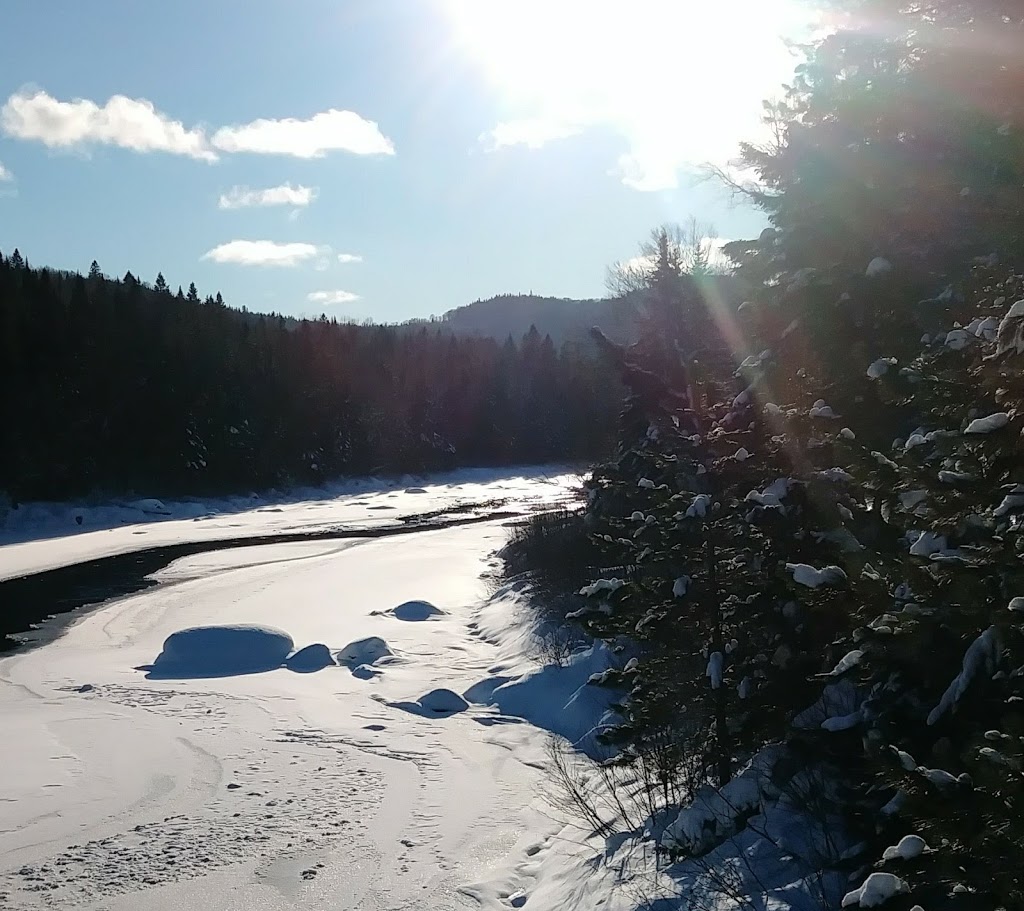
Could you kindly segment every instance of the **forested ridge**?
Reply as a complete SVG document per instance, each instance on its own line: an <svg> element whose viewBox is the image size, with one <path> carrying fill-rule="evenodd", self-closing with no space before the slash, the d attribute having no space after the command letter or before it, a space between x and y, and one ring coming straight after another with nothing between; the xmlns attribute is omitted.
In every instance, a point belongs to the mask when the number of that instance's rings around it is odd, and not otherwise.
<svg viewBox="0 0 1024 911"><path fill-rule="evenodd" d="M194 286L172 293L162 275L150 286L129 273L119 280L105 277L95 263L88 276L32 267L18 249L0 257L0 420L5 432L0 452L0 488L16 499L69 497L94 492L216 493L362 473L423 471L466 465L496 465L591 459L607 450L614 425L617 378L581 344L559 346L533 329L518 339L465 338L431 327L364 326L251 313L226 306L219 293L202 299Z"/></svg>
<svg viewBox="0 0 1024 911"><path fill-rule="evenodd" d="M1024 520L1024 17L1019 4L985 0L835 0L839 27L814 42L783 100L765 106L771 140L742 148L751 183L720 175L764 211L771 224L758 238L726 245L741 278L755 289L733 320L711 312L689 287L667 234L646 280L647 319L639 343L624 348L598 334L597 341L626 386L616 454L593 469L583 512L537 519L519 532L508 551L511 572L528 566L545 593L574 591L567 618L622 657L615 668L592 677L590 686L612 688L616 705L595 734L606 752L597 774L562 770L568 799L591 826L653 842L664 878L647 882L647 895L676 882L682 908L884 908L894 911L1024 908Z"/></svg>

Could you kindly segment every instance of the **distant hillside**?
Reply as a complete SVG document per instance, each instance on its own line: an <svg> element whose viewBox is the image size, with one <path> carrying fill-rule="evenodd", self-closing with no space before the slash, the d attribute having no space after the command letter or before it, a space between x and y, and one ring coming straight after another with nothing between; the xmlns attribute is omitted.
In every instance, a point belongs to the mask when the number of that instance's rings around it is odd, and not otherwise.
<svg viewBox="0 0 1024 911"><path fill-rule="evenodd" d="M510 335L517 340L534 325L542 336L549 335L557 346L567 341L584 341L591 327L598 326L611 338L620 342L632 342L636 339L637 302L629 298L612 298L579 300L524 294L502 294L448 311L439 319L428 321L411 321L410 326L430 326L461 335L491 337L502 340ZM712 276L707 279L710 295L720 295L730 308L735 309L743 300L742 284L732 276Z"/></svg>

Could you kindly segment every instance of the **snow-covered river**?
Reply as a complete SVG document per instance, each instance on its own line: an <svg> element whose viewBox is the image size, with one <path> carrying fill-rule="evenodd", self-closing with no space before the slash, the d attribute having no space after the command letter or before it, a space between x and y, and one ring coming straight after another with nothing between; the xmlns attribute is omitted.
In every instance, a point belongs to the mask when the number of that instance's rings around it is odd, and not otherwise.
<svg viewBox="0 0 1024 911"><path fill-rule="evenodd" d="M496 578L507 529L500 521L373 540L300 541L199 554L176 561L156 575L160 585L86 612L53 643L0 659L0 909L133 909L410 909L562 907L574 888L565 875L543 878L542 868L568 870L569 844L546 802L545 730L529 722L530 711L501 714L489 695L504 682L510 704L546 708L517 608L517 592ZM307 528L329 521L380 521L378 506L429 509L432 502L502 500L511 507L556 501L578 480L570 474L472 481L473 491L393 490L299 503L202 522L184 519L0 546L0 577L141 547L139 538L184 541L219 521L257 534L282 527ZM189 626L254 623L283 629L299 647L322 642L334 651L368 636L383 638L394 655L370 667L330 666L309 674L283 669L246 675L154 677L137 668L151 665L168 636ZM471 697L469 707L451 714L424 711L416 700L438 687ZM393 610L409 601L427 602L439 612Z"/></svg>

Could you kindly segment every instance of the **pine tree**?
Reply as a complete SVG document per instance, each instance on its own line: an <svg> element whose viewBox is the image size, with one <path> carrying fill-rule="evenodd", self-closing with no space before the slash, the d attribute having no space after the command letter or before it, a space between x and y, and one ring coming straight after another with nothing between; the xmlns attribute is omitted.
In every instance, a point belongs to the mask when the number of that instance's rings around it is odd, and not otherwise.
<svg viewBox="0 0 1024 911"><path fill-rule="evenodd" d="M164 294L165 293L169 293L169 288L162 272L158 272L154 285L154 290L158 293Z"/></svg>
<svg viewBox="0 0 1024 911"><path fill-rule="evenodd" d="M191 282L189 286L186 298L189 301L198 303L200 299L197 289L194 282Z"/></svg>
<svg viewBox="0 0 1024 911"><path fill-rule="evenodd" d="M26 268L26 263L19 250L16 248L8 261L13 269L22 269Z"/></svg>
<svg viewBox="0 0 1024 911"><path fill-rule="evenodd" d="M103 277L98 262L94 259L91 264L88 273L89 280L97 280Z"/></svg>
<svg viewBox="0 0 1024 911"><path fill-rule="evenodd" d="M879 554L872 566L893 593L892 605L882 613L865 610L851 647L861 656L850 671L872 695L862 708L869 750L878 771L878 795L895 795L875 849L896 844L904 834L920 836L932 849L908 865L892 857L879 858L880 868L899 873L909 882L914 902L939 907L957 886L966 901L1010 908L1024 903L1024 878L1016 861L1024 848L1024 777L1024 708L1024 639L1018 619L1024 611L1024 537L1020 518L1024 505L1024 474L1020 470L1019 414L1024 402L1024 302L1010 306L1007 301L1024 296L1024 282L1016 275L997 282L979 274L968 302L974 309L970 320L944 334L902 368L888 362L875 367L876 381L907 400L921 422L887 454L864 460L859 476L895 527L904 532L909 553Z"/></svg>

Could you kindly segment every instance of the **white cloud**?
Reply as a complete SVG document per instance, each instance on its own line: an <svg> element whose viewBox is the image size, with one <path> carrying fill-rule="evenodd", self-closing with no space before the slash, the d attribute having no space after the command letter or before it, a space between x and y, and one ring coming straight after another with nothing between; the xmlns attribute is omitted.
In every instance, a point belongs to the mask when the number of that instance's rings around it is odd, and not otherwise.
<svg viewBox="0 0 1024 911"><path fill-rule="evenodd" d="M328 291L318 291L312 292L307 295L307 300L311 303L322 305L334 305L351 303L360 299L359 295L343 290L332 290Z"/></svg>
<svg viewBox="0 0 1024 911"><path fill-rule="evenodd" d="M394 155L394 147L390 139L384 136L375 122L367 120L354 112L331 109L317 114L307 120L288 118L276 120L259 119L247 124L224 127L216 131L211 140L215 147L226 152L249 152L269 154L289 155L301 158L318 158L333 150L339 150L361 155L381 154Z"/></svg>
<svg viewBox="0 0 1024 911"><path fill-rule="evenodd" d="M317 188L300 185L293 187L289 182L278 186L264 189L251 189L246 186L236 186L220 196L218 206L222 209L235 209L249 207L279 206L283 205L299 207L309 206L318 196Z"/></svg>
<svg viewBox="0 0 1024 911"><path fill-rule="evenodd" d="M364 260L361 254L339 253L337 257L338 262L343 264L354 263L360 263Z"/></svg>
<svg viewBox="0 0 1024 911"><path fill-rule="evenodd" d="M112 145L140 152L159 151L213 161L218 156L210 149L202 129L188 129L179 121L173 120L155 109L152 103L144 99L134 99L115 94L101 107L88 99L78 99L68 102L59 101L43 91L23 92L12 94L0 111L0 125L7 134L20 139L37 140L52 148L70 148L99 144Z"/></svg>
<svg viewBox="0 0 1024 911"><path fill-rule="evenodd" d="M201 260L226 264L282 266L286 267L295 266L324 255L325 248L306 243L280 243L264 240L258 241L234 240L217 246L202 255Z"/></svg>
<svg viewBox="0 0 1024 911"><path fill-rule="evenodd" d="M508 146L523 145L531 149L538 149L551 142L578 135L582 130L580 126L572 123L541 119L523 119L500 123L493 129L482 135L480 139L488 150L493 151Z"/></svg>
<svg viewBox="0 0 1024 911"><path fill-rule="evenodd" d="M0 161L0 182L13 181L14 178L12 173Z"/></svg>

